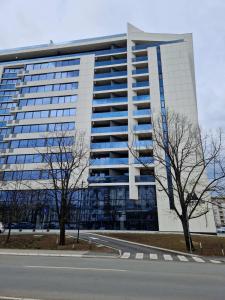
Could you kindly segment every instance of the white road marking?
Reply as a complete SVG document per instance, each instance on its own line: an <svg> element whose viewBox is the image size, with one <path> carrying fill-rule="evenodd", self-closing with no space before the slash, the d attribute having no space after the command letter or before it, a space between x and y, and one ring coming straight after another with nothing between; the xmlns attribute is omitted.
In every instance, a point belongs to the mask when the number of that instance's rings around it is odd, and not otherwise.
<svg viewBox="0 0 225 300"><path fill-rule="evenodd" d="M136 257L134 258L139 259L143 259L144 255L143 253L136 253Z"/></svg>
<svg viewBox="0 0 225 300"><path fill-rule="evenodd" d="M193 257L195 256L192 257L194 261L195 260L197 262L201 263L205 263L205 262L202 258L198 257Z"/></svg>
<svg viewBox="0 0 225 300"><path fill-rule="evenodd" d="M90 237L90 239L97 240L99 240L99 238L94 237Z"/></svg>
<svg viewBox="0 0 225 300"><path fill-rule="evenodd" d="M32 268L49 269L59 269L72 270L76 270L93 271L107 271L122 272L126 272L129 270L121 269L111 269L95 268L87 268L75 267L53 266L23 266L26 268Z"/></svg>
<svg viewBox="0 0 225 300"><path fill-rule="evenodd" d="M167 254L163 255L164 259L168 261L172 261L173 259L171 255L165 255Z"/></svg>
<svg viewBox="0 0 225 300"><path fill-rule="evenodd" d="M157 260L158 259L158 255L156 254L150 253L150 259L153 260Z"/></svg>
<svg viewBox="0 0 225 300"><path fill-rule="evenodd" d="M0 299L3 300L42 300L40 299L34 298L36 299L32 298L22 298L14 297L0 296Z"/></svg>
<svg viewBox="0 0 225 300"><path fill-rule="evenodd" d="M130 257L130 252L124 252L122 256L120 257L126 259Z"/></svg>
<svg viewBox="0 0 225 300"><path fill-rule="evenodd" d="M188 261L187 257L181 255L177 255L177 256L179 260L184 262L188 262Z"/></svg>
<svg viewBox="0 0 225 300"><path fill-rule="evenodd" d="M210 262L217 264L223 263L221 261L215 260L210 260Z"/></svg>

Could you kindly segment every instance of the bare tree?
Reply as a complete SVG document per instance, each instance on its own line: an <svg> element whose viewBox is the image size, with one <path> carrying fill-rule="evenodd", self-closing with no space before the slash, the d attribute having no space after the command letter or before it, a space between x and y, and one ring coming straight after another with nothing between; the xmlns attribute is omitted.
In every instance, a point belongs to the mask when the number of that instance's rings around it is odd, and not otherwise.
<svg viewBox="0 0 225 300"><path fill-rule="evenodd" d="M212 193L218 193L224 188L225 170L224 142L222 131L220 130L213 134L203 134L198 127L193 124L183 115L167 111L166 115L156 118L153 122L153 149L149 147L149 151L153 150L154 164L154 175L160 189L167 195L170 200L170 207L175 213L179 219L182 225L187 250L190 251L194 250L188 222L192 219L201 217L209 212L209 205ZM146 170L152 170L152 160L147 161L140 158L140 149L137 149L135 139L129 148L132 154ZM207 173L212 174L207 179Z"/></svg>
<svg viewBox="0 0 225 300"><path fill-rule="evenodd" d="M43 159L43 162L48 173L46 184L44 183L46 191L54 201L60 229L59 245L65 245L65 227L69 213L72 201L75 197L75 193L84 187L82 180L84 173L89 165L89 150L85 140L85 136L84 132L76 132L74 136L68 136L68 132L62 132L54 134L54 145L47 145L45 152L39 152ZM46 136L46 140L50 137Z"/></svg>

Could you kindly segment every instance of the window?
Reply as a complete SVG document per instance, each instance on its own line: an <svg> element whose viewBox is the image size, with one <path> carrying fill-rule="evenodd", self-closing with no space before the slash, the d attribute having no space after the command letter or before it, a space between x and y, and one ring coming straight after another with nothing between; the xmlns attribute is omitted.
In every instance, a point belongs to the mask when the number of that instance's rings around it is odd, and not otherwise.
<svg viewBox="0 0 225 300"><path fill-rule="evenodd" d="M72 60L55 61L47 62L43 63L29 64L26 66L26 70L37 70L41 69L50 68L60 67L74 65L79 65L80 63L80 59L70 59Z"/></svg>
<svg viewBox="0 0 225 300"><path fill-rule="evenodd" d="M31 133L35 132L60 131L67 131L74 130L75 128L75 123L73 122L69 122L65 123L52 123L48 124L30 125L24 125L14 126L13 131L13 133L17 134L20 133ZM9 133L11 132L10 130Z"/></svg>

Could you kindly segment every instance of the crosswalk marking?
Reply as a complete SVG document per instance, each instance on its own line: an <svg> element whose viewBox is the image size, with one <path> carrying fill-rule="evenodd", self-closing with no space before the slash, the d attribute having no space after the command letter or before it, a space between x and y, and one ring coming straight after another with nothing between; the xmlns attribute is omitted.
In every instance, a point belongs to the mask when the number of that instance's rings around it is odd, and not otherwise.
<svg viewBox="0 0 225 300"><path fill-rule="evenodd" d="M181 261L188 262L188 261L187 257L181 255L177 255L178 259Z"/></svg>
<svg viewBox="0 0 225 300"><path fill-rule="evenodd" d="M163 255L164 259L168 261L172 261L173 259L171 255L165 255L167 254Z"/></svg>
<svg viewBox="0 0 225 300"><path fill-rule="evenodd" d="M210 262L218 264L223 263L221 261L215 260L210 260Z"/></svg>
<svg viewBox="0 0 225 300"><path fill-rule="evenodd" d="M202 258L198 257L193 257L195 256L191 257L193 258L193 260L197 261L195 262L204 263L205 262Z"/></svg>
<svg viewBox="0 0 225 300"><path fill-rule="evenodd" d="M143 259L144 255L143 253L136 253L136 259Z"/></svg>
<svg viewBox="0 0 225 300"><path fill-rule="evenodd" d="M126 258L126 259L130 257L130 252L124 252L122 256L120 257L122 258Z"/></svg>
<svg viewBox="0 0 225 300"><path fill-rule="evenodd" d="M150 259L155 260L159 259L158 258L158 255L156 254L150 253L149 257L150 255Z"/></svg>

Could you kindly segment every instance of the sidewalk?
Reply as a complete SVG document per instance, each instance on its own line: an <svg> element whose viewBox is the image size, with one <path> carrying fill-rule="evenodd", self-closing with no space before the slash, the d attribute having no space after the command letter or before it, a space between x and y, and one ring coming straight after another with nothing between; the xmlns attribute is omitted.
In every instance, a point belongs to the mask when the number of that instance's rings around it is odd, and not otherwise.
<svg viewBox="0 0 225 300"><path fill-rule="evenodd" d="M0 249L0 255L5 255L26 256L35 256L56 257L78 257L83 258L81 257L91 258L95 258L93 257L100 258L117 258L118 256L117 254L105 253L100 253L89 251L80 251L60 250L46 250L26 249Z"/></svg>

